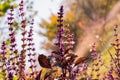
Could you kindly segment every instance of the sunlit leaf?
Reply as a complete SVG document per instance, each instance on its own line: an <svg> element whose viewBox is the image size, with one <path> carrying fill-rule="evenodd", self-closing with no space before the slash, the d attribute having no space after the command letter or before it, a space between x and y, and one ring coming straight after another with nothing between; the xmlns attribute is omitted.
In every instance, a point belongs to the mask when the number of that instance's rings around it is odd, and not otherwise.
<svg viewBox="0 0 120 80"><path fill-rule="evenodd" d="M77 65L87 60L89 58L85 57L81 57L79 58L75 61L75 65Z"/></svg>

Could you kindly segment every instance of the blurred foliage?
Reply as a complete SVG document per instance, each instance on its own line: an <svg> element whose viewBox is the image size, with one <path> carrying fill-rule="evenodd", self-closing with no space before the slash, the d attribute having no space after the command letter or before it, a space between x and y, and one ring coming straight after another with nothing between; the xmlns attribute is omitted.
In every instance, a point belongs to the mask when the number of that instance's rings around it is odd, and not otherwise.
<svg viewBox="0 0 120 80"><path fill-rule="evenodd" d="M71 9L74 14L76 13L76 16L75 14L76 18L78 18L80 20L95 20L102 17L106 17L109 12L112 8L119 0L75 0L75 2L74 0L72 4L70 4Z"/></svg>
<svg viewBox="0 0 120 80"><path fill-rule="evenodd" d="M42 20L42 23L40 25L41 27L45 27L47 31L44 35L50 38L47 39L52 40L54 37L55 39L55 32L56 34L55 30L56 32L57 20L57 16L53 14L52 15L49 19L50 19L50 21Z"/></svg>
<svg viewBox="0 0 120 80"><path fill-rule="evenodd" d="M112 8L119 0L73 0L75 1L69 0L70 1L66 0L63 2L66 3L66 7L65 5L66 8L69 7L65 12L64 18L64 22L65 24L69 24L71 28L70 28L72 33L74 33L75 37L75 43L76 41L75 47L78 42L79 42L78 39L82 34L84 30L81 29L85 26L84 25L90 24L89 23L90 21L94 21L102 17L103 18L105 19L107 15ZM50 43L53 39L54 40L56 32L55 33L57 22L57 16L54 14L53 13L49 19L49 21L43 19L41 23L40 22L40 26L46 28L46 33L43 33L43 35L45 35L50 41Z"/></svg>
<svg viewBox="0 0 120 80"><path fill-rule="evenodd" d="M5 15L6 12L9 8L10 10L10 4L15 0L0 0L0 17ZM14 4L14 8L15 7L18 5Z"/></svg>

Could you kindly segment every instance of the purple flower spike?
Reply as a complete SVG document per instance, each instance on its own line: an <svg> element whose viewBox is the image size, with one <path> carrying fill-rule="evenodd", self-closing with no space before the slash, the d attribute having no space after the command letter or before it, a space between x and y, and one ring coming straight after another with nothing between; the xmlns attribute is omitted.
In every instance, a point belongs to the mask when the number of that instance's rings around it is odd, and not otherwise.
<svg viewBox="0 0 120 80"><path fill-rule="evenodd" d="M19 9L20 13L19 15L21 19L21 27L23 30L21 34L22 34L22 40L21 38L22 42L22 47L21 45L22 49L20 55L19 62L20 60L19 65L19 70L20 68L19 72L19 76L22 76L18 78L21 79L25 79L25 70L26 60L25 62L26 57L26 53L27 49L25 48L27 47L26 40L27 42L26 33L27 35L26 26L26 22L24 8L24 1L22 0L21 1L19 5Z"/></svg>
<svg viewBox="0 0 120 80"><path fill-rule="evenodd" d="M36 76L35 72L37 71L36 68L37 67L36 62L36 55L33 41L33 27L34 21L33 18L30 24L31 25L28 33L28 39L27 37L28 45L28 52L29 50L28 54L29 58L28 62L30 63L30 67L29 68L33 71L30 72L30 76Z"/></svg>
<svg viewBox="0 0 120 80"><path fill-rule="evenodd" d="M18 50L16 48L17 45L15 41L16 41L15 34L15 27L13 26L14 22L14 18L13 15L14 17L13 10L14 12L14 8L12 5L10 9L11 12L9 13L8 22L10 34L9 32L10 47L10 56L9 61L10 59L9 68L10 73L13 73L13 75L17 74L16 68L17 70L18 68L18 66L16 61L17 61L19 57L17 56L18 54ZM12 14L12 15L11 16L11 14ZM9 24L10 23L12 24ZM14 64L14 65L13 66L13 64Z"/></svg>

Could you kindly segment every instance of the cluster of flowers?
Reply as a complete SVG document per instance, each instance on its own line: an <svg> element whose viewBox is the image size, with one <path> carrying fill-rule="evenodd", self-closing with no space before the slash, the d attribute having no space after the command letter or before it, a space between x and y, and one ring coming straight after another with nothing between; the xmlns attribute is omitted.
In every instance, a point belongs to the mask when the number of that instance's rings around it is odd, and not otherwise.
<svg viewBox="0 0 120 80"><path fill-rule="evenodd" d="M110 65L108 66L106 66L104 60L103 62L102 56L101 54L97 52L96 48L96 44L94 42L92 45L91 54L83 57L79 57L74 53L73 48L75 42L74 41L74 35L70 33L69 27L68 25L64 25L63 14L63 6L61 6L59 11L58 14L58 18L57 23L58 21L57 30L56 41L55 46L56 46L54 51L52 52L50 56L48 56L48 57L42 54L43 55L39 55L38 60L40 64L43 68L48 68L48 70L44 76L43 77L41 76L42 72L42 68L39 74L36 79L36 80L40 80L45 79L52 80L56 79L61 80L96 80L119 80L120 78L120 49L119 49L120 47L118 35L117 29L118 31L118 26L116 25L114 29L115 32L114 37L115 35L115 40L113 44L112 42L112 46L115 50L115 56L108 50L109 55L111 58ZM102 69L105 69L106 67L108 71L103 71L104 73L101 72Z"/></svg>
<svg viewBox="0 0 120 80"><path fill-rule="evenodd" d="M28 31L26 30L27 20L25 18L24 5L24 1L22 0L21 1L19 5L19 14L20 12L19 17L21 21L20 22L19 28L20 26L22 30L21 36L22 35L21 41L22 41L21 49L22 47L21 51L17 48L16 37L16 30L14 26L15 19L14 16L14 8L15 7L11 6L10 11L8 14L8 19L7 17L9 29L9 40L10 44L7 44L6 40L5 42L4 40L1 46L0 59L0 71L4 73L3 76L6 76L2 79L7 80L13 80L16 76L18 80L26 80L27 76L30 78L35 79L35 77L37 74L36 66L37 68L36 61L36 56L33 40L33 27L34 21L33 19L30 23L30 30ZM29 74L29 75L25 72L26 61L26 57L28 54L29 58L28 62L30 63L30 67L29 67L31 70Z"/></svg>
<svg viewBox="0 0 120 80"><path fill-rule="evenodd" d="M102 66L106 66L103 64L105 64L102 60L102 55L97 53L96 49L96 45L95 42L92 46L91 54L87 56L83 57L79 57L74 53L73 49L74 43L75 45L74 38L74 34L71 33L69 29L69 25L64 25L63 14L63 6L60 7L58 14L58 18L57 22L58 22L57 28L57 32L55 46L54 51L52 51L51 55L47 57L48 56L42 55L44 54L39 55L38 60L41 67L46 68L48 69L46 73L43 75L42 76L43 70L42 68L39 73L40 74L37 74L36 65L36 56L33 39L33 28L34 20L32 19L29 24L30 25L29 30L28 32L26 28L27 26L27 21L25 17L24 6L24 2L25 1L21 0L19 7L20 14L19 15L21 23L19 25L22 30L22 34L21 32L22 38L21 40L22 42L21 48L23 49L19 52L19 49L17 49L16 38L16 31L14 25L14 8L12 5L11 7L8 18L9 32L9 38L10 44L7 44L6 41L3 41L1 46L0 59L0 69L4 74L4 80L13 80L15 76L16 78L17 76L18 80L45 80L45 79L52 80L56 79L61 80L79 80L77 79L86 80L120 80L120 42L118 32L118 26L116 25L114 29L115 35L114 33L115 39L114 43L111 44L115 51L115 55L108 50L109 54L111 58L110 67L109 65L108 71L106 71L104 76L101 75L104 75L100 73L101 67ZM25 69L26 63L26 57L30 58L29 59L28 61L30 64L29 69L31 70L29 73L29 75L26 75ZM93 64L91 66L90 68L89 64Z"/></svg>

